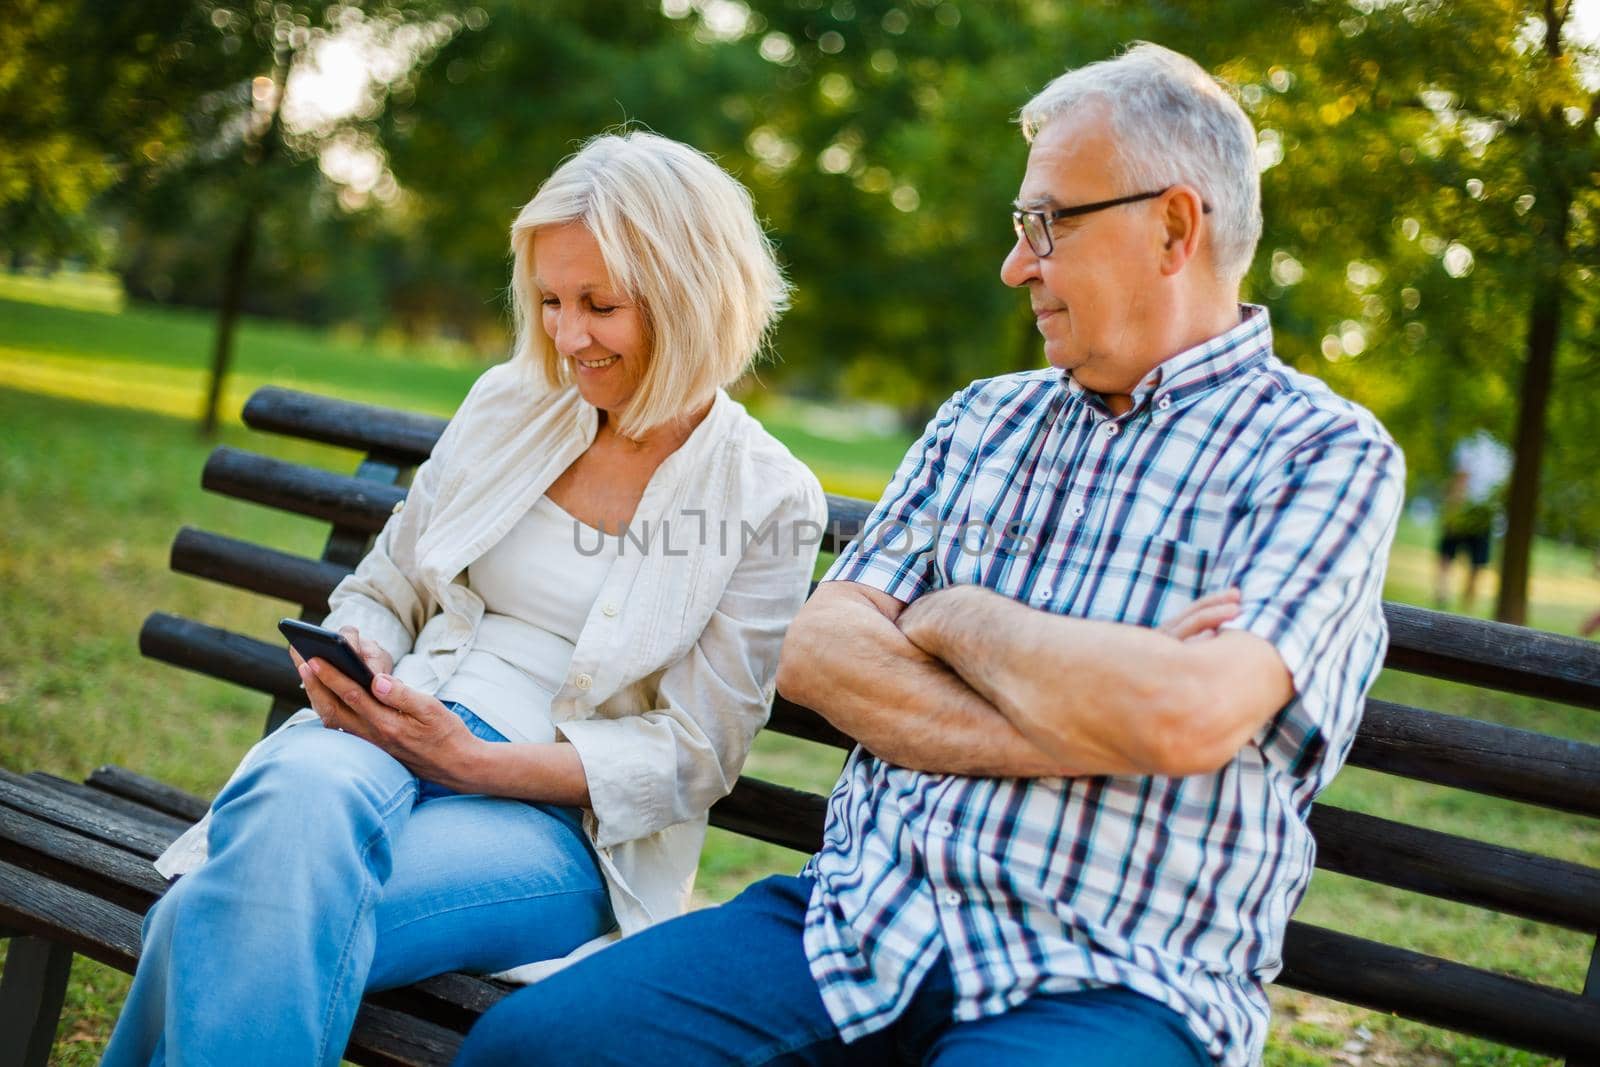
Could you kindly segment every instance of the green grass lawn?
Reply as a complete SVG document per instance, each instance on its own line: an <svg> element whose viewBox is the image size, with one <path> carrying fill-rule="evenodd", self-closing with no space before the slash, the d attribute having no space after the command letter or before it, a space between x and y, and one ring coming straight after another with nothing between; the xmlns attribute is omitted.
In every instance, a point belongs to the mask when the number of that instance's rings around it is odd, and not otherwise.
<svg viewBox="0 0 1600 1067"><path fill-rule="evenodd" d="M167 551L177 527L188 524L316 555L324 534L317 524L200 492L199 473L210 447L193 430L210 338L206 315L123 305L114 289L84 278L45 283L0 277L0 530L0 625L8 639L0 649L0 766L80 778L101 763L120 763L209 796L261 729L267 699L140 658L135 634L148 611L168 610L268 638L282 607L168 571ZM1579 991L1593 939L1320 872L1298 917ZM259 383L289 384L352 398L448 414L479 370L448 350L406 355L283 326L245 323L230 411ZM1268 1064L1355 1063L1357 1045L1366 1062L1508 1064L1546 1062L1533 1056L1284 990L1275 990L1276 1016ZM1348 769L1323 800L1589 864L1600 858L1600 827L1586 820ZM805 405L763 396L756 410L833 491L875 496L909 439L890 435L843 439L807 426ZM1382 697L1591 741L1600 736L1594 713L1386 672L1377 685ZM128 986L125 975L79 959L54 1061L94 1063ZM1600 606L1600 584L1585 553L1541 543L1536 558L1533 623L1570 632L1585 612ZM701 866L699 898L721 901L764 872L796 870L803 857L714 830ZM748 769L761 777L824 791L838 770L841 754L777 735L760 737ZM1391 559L1389 596L1423 604L1431 599L1430 531L1408 525ZM343 471L354 466L353 454L256 435L229 422L224 442Z"/></svg>

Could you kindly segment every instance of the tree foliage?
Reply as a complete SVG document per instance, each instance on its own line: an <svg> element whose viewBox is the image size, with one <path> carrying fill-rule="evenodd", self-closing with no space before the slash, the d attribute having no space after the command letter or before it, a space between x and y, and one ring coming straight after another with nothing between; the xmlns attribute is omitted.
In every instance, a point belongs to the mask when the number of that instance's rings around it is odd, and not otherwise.
<svg viewBox="0 0 1600 1067"><path fill-rule="evenodd" d="M243 202L260 204L259 252L247 307L319 321L397 322L418 333L450 332L502 350L507 225L560 159L599 130L635 123L706 148L750 187L798 290L763 378L795 390L887 400L913 421L968 379L1039 364L1040 346L1022 297L999 284L997 268L1012 240L1006 215L1027 153L1012 119L1019 105L1063 69L1103 57L1141 37L1182 50L1234 83L1259 130L1266 231L1246 295L1271 306L1281 353L1377 411L1405 446L1416 491L1440 484L1452 442L1481 425L1519 448L1511 558L1519 551L1517 516L1567 537L1600 539L1600 491L1590 473L1600 452L1591 434L1595 339L1597 58L1565 2L1501 0L1172 0L1144 5L955 0L467 0L351 5L185 0L118 6L106 0L8 0L27 15L0 28L12 59L0 67L0 208L9 245L71 242L109 221L119 227L131 285L157 298L219 301L218 238ZM274 167L251 166L250 129L263 133L260 78L281 85L322 43L358 31L379 35L407 58L370 84L363 104L331 123L284 125ZM338 167L340 157L368 160L364 182ZM97 74L73 59L106 56Z"/></svg>
<svg viewBox="0 0 1600 1067"><path fill-rule="evenodd" d="M1569 4L1463 0L1451 3L1305 4L1268 40L1255 33L1231 42L1230 72L1244 87L1273 165L1263 175L1268 229L1256 270L1293 356L1381 414L1402 441L1423 485L1442 477L1451 445L1476 427L1487 428L1516 447L1498 615L1521 622L1534 524L1591 540L1600 534L1600 494L1571 461L1592 462L1593 272L1599 267L1592 215L1600 206L1595 180L1600 168L1600 52L1576 35ZM1541 498L1540 487L1547 480L1560 489Z"/></svg>
<svg viewBox="0 0 1600 1067"><path fill-rule="evenodd" d="M117 184L159 167L183 137L184 116L194 99L195 87L225 84L232 64L197 5L160 0L132 5L108 0L6 0L0 12L0 230L13 252L26 250L52 259L101 252L90 207L98 196Z"/></svg>

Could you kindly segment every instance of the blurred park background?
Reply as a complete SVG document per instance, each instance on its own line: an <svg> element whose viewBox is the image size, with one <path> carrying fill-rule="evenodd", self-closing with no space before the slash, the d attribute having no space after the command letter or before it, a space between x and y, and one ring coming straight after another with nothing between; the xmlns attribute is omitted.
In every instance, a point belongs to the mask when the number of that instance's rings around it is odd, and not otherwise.
<svg viewBox="0 0 1600 1067"><path fill-rule="evenodd" d="M268 636L271 608L166 571L166 546L183 522L317 555L322 534L304 521L203 496L198 471L215 440L348 471L354 456L251 436L236 421L244 396L268 382L448 415L478 372L507 353L506 228L545 175L587 135L631 122L708 150L750 188L798 291L774 351L740 395L837 492L874 497L933 406L968 379L1041 365L1028 301L997 280L1026 151L1012 116L1054 74L1145 38L1182 50L1234 84L1258 131L1266 230L1245 295L1271 308L1280 356L1375 410L1406 449L1412 503L1390 564L1389 597L1432 606L1437 518L1457 442L1483 429L1512 453L1493 568L1468 610L1571 634L1600 607L1600 410L1600 285L1600 2L1481 0L1075 3L1040 0L438 0L353 4L233 0L0 0L0 629L0 766L77 776L116 761L209 796L260 729L265 700L139 659L134 635L148 610L170 610ZM1590 939L1319 872L1303 917L1580 991ZM1269 1064L1542 1062L1527 1054L1279 990ZM1600 834L1583 820L1348 770L1329 800L1593 864ZM1593 713L1385 673L1381 696L1586 740L1599 736ZM93 1063L127 988L123 975L79 959L57 1060ZM797 855L715 833L701 871L702 899L722 900L762 872L797 868ZM825 790L838 763L797 742L763 737L751 765L765 777Z"/></svg>

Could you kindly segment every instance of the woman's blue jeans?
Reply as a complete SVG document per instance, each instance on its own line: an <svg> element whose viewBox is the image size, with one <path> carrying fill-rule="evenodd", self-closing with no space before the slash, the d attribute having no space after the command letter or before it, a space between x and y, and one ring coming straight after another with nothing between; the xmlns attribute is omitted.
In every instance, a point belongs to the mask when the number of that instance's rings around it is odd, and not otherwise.
<svg viewBox="0 0 1600 1067"><path fill-rule="evenodd" d="M335 1065L342 1056L363 992L397 987L452 970L492 972L563 955L614 926L603 878L573 809L455 792L415 777L401 763L363 739L310 722L281 729L265 740L260 758L226 788L213 803L208 861L176 882L146 915L140 965L102 1064ZM452 708L479 738L506 740L461 705Z"/></svg>

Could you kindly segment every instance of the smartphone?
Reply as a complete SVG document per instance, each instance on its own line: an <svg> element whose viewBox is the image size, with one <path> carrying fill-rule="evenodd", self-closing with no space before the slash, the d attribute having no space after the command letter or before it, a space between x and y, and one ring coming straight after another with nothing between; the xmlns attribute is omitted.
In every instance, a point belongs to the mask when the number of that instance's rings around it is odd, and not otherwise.
<svg viewBox="0 0 1600 1067"><path fill-rule="evenodd" d="M279 629L303 659L321 658L369 691L375 676L357 652L339 633L294 619L284 617L279 624Z"/></svg>

